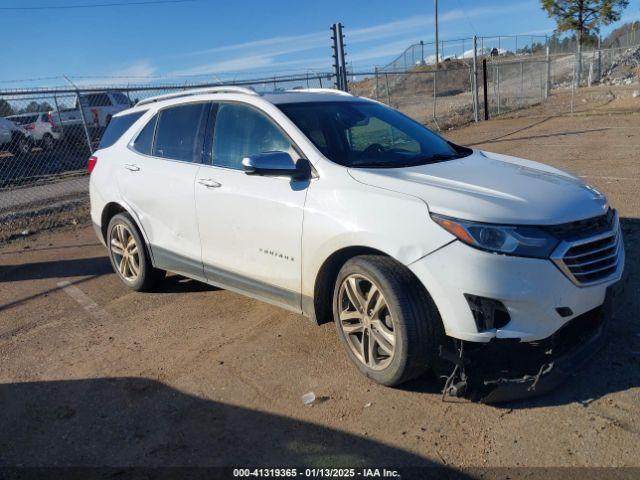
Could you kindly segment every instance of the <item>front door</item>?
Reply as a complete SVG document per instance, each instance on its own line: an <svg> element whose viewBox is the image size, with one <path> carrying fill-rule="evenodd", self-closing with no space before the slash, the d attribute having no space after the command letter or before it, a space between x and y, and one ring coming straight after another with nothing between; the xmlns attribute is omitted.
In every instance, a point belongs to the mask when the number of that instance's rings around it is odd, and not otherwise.
<svg viewBox="0 0 640 480"><path fill-rule="evenodd" d="M211 164L201 166L197 174L195 189L196 206L202 251L202 259L206 277L212 283L256 297L295 311L300 311L301 271L301 241L304 204L309 181L294 181L287 177L264 177L244 174L241 162L248 155L274 151L284 151L296 158L300 156L288 138L275 123L262 112L248 105L237 103L219 103L207 147L210 151Z"/></svg>

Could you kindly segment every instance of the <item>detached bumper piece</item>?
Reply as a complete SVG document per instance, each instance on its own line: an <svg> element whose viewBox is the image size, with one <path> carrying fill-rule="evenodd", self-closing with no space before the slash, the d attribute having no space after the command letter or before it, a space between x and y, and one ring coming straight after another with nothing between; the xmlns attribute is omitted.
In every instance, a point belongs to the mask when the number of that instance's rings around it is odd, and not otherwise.
<svg viewBox="0 0 640 480"><path fill-rule="evenodd" d="M453 363L454 368L444 387L443 396L462 397L482 403L499 403L541 395L561 385L570 376L578 372L587 360L601 348L604 343L607 320L612 309L612 295L608 294L604 304L571 320L551 336L540 341L524 343L514 339L496 339L485 344L458 341L456 353L441 350L441 359Z"/></svg>

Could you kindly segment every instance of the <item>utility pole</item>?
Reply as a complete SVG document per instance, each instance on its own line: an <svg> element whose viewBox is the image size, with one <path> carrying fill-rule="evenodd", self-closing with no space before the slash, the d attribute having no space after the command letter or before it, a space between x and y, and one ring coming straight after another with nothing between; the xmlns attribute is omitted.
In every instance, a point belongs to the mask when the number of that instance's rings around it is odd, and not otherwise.
<svg viewBox="0 0 640 480"><path fill-rule="evenodd" d="M435 61L436 69L440 68L439 67L439 45L438 22L438 0L434 0L434 7L435 13L434 17L435 19Z"/></svg>
<svg viewBox="0 0 640 480"><path fill-rule="evenodd" d="M336 88L343 91L348 92L348 81L345 57L346 54L344 50L345 45L344 42L343 25L340 23L336 23L331 26L332 35L331 38L333 42L332 49L333 51L334 67L336 79L335 84Z"/></svg>

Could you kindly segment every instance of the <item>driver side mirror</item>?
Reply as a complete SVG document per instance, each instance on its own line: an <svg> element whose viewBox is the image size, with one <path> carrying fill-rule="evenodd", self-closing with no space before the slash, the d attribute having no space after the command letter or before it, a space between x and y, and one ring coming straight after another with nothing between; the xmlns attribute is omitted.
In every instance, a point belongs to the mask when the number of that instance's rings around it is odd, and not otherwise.
<svg viewBox="0 0 640 480"><path fill-rule="evenodd" d="M299 159L296 163L288 153L284 152L267 152L246 157L241 161L245 172L248 175L275 176L288 176L296 180L302 180L311 178L311 166L307 159Z"/></svg>

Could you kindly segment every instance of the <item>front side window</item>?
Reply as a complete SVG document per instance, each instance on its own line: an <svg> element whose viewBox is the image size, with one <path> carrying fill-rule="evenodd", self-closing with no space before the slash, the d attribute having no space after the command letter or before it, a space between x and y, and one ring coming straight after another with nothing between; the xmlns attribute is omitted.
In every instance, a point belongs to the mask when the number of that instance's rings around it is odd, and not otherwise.
<svg viewBox="0 0 640 480"><path fill-rule="evenodd" d="M203 130L207 112L210 105L203 103L182 105L165 109L160 112L156 129L155 143L153 149L153 156L189 162L199 161L202 148Z"/></svg>
<svg viewBox="0 0 640 480"><path fill-rule="evenodd" d="M454 146L425 127L397 111L377 103L364 101L325 101L319 102L284 104L278 106L302 131L329 160L348 167L388 168L413 166L458 158L469 155L472 150Z"/></svg>
<svg viewBox="0 0 640 480"><path fill-rule="evenodd" d="M251 107L244 105L228 103L223 103L219 105L215 121L212 155L214 165L234 169L242 169L242 159L248 156L263 153L279 151L293 153L291 143L274 123L262 113Z"/></svg>
<svg viewBox="0 0 640 480"><path fill-rule="evenodd" d="M100 141L99 147L100 149L110 147L146 112L144 111L113 117L107 127Z"/></svg>

